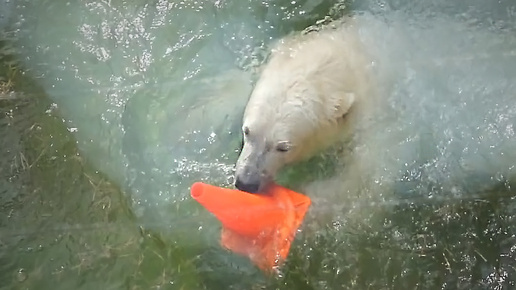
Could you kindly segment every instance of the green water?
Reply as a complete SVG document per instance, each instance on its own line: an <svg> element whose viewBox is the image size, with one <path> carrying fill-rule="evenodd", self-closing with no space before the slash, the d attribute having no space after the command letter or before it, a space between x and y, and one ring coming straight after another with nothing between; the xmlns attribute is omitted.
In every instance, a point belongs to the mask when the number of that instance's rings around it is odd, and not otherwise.
<svg viewBox="0 0 516 290"><path fill-rule="evenodd" d="M441 14L468 18L468 22L500 32L500 41L472 48L471 52L491 50L496 57L480 59L483 69L477 72L486 85L478 88L474 73L461 84L463 90L495 102L470 108L490 106L505 119L498 122L471 119L474 127L493 124L498 128L514 115L512 102L505 109L498 100L507 101L516 82L514 40L516 7L510 1L496 4L452 5L436 1L407 4L403 1L347 3L347 9L330 1L215 1L91 1L80 3L53 1L2 1L0 23L3 31L0 43L1 68L0 105L0 289L516 289L516 218L510 150L506 150L505 163L493 157L494 176L481 172L455 183L448 162L426 180L395 183L386 199L372 201L343 199L340 203L313 195L314 203L279 275L265 276L245 258L230 253L219 247L219 224L189 197L188 187L196 179L230 187L233 165L238 155L240 118L259 63L265 58L269 41L313 24L327 15L337 16L361 9L371 10L374 15L404 5L431 18ZM303 183L328 178L341 164L323 155L289 170L280 177L282 183L301 188ZM408 165L420 163L430 169L433 160L450 159L446 145L429 143L433 148ZM492 153L515 140L511 134L506 140L493 133L492 144L485 148L470 141L464 147L480 150L476 156L496 156ZM450 80L478 62L449 63ZM430 88L402 76L404 86L423 96ZM436 82L441 79L420 62L410 68L428 73L421 78ZM386 186L357 185L367 193L386 194ZM396 149L411 144L409 140L385 145L388 155ZM453 119L442 121L432 115L444 133ZM394 59L405 52L391 50L383 56ZM382 34L373 24L364 35ZM401 126L407 136L420 129ZM455 52L446 45L428 50ZM465 191L452 192L443 180ZM398 40L386 46L410 46ZM394 86L395 95L403 96L404 90ZM471 32L465 39L485 36ZM388 42L391 38L378 43L378 51ZM406 195L425 191L433 195ZM451 112L443 106L441 116ZM407 111L405 118L415 118Z"/></svg>

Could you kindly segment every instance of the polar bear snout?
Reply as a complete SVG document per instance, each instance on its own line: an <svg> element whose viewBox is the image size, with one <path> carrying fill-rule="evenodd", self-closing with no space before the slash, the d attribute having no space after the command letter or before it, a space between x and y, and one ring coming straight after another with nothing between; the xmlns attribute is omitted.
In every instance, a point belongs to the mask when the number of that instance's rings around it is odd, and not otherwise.
<svg viewBox="0 0 516 290"><path fill-rule="evenodd" d="M256 193L260 191L262 187L263 181L262 175L259 173L258 168L253 168L256 166L249 164L243 165L238 166L235 175L235 186L237 189L251 193Z"/></svg>
<svg viewBox="0 0 516 290"><path fill-rule="evenodd" d="M242 178L239 176L237 176L235 182L235 186L237 189L251 193L255 193L259 192L260 188L261 181L259 179L247 178Z"/></svg>
<svg viewBox="0 0 516 290"><path fill-rule="evenodd" d="M235 186L237 189L251 193L257 193L263 190L267 186L271 179L269 170L271 169L267 161L270 154L263 148L262 144L252 144L249 142L244 142L244 146L236 164L235 179Z"/></svg>

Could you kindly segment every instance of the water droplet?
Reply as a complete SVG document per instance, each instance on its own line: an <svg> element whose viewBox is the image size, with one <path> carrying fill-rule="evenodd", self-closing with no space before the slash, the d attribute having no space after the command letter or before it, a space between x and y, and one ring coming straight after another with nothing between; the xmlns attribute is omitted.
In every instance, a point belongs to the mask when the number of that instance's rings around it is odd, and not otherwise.
<svg viewBox="0 0 516 290"><path fill-rule="evenodd" d="M28 276L25 270L26 269L21 268L17 271L16 276L16 278L18 282L24 282L27 278Z"/></svg>

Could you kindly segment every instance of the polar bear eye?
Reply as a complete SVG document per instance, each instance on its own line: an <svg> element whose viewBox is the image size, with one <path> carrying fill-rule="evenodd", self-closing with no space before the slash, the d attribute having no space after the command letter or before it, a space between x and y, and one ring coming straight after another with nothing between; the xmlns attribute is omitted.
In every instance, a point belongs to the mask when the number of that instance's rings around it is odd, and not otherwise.
<svg viewBox="0 0 516 290"><path fill-rule="evenodd" d="M248 136L250 131L248 127L247 126L243 128L243 134L246 136Z"/></svg>
<svg viewBox="0 0 516 290"><path fill-rule="evenodd" d="M277 142L276 149L277 151L282 152L286 152L290 150L291 148L292 147L290 142L286 141L282 141L278 143Z"/></svg>

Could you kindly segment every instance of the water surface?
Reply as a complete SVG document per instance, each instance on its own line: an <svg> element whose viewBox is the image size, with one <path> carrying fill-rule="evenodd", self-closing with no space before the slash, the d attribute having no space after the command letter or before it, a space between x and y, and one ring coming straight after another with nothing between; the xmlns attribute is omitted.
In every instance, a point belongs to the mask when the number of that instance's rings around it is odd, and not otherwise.
<svg viewBox="0 0 516 290"><path fill-rule="evenodd" d="M2 1L0 18L7 58L2 54L5 75L17 80L14 97L1 99L3 148L8 148L1 155L0 281L2 289L148 289L152 287L168 289L277 289L511 289L514 285L514 205L511 185L514 179L514 124L516 115L516 6L509 1L490 3L483 1L362 1L343 6L319 1L175 1L108 1L64 2L61 1ZM366 124L350 155L360 161L349 172L345 162L328 162L324 156L293 168L285 183L308 192L315 202L279 276L265 277L245 259L222 250L218 245L219 224L188 197L190 183L199 180L230 187L240 139L241 116L259 65L266 56L271 41L314 24L326 15L336 16L348 13L357 15L356 29L365 43L380 100L376 117ZM13 59L18 67L16 76L6 67Z"/></svg>

